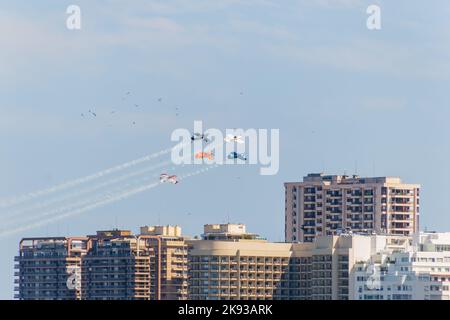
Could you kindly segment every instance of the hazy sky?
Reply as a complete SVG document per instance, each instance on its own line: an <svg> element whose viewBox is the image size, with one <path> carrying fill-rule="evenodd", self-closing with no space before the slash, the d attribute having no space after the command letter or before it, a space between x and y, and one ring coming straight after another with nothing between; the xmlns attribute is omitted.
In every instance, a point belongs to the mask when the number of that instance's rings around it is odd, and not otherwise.
<svg viewBox="0 0 450 320"><path fill-rule="evenodd" d="M0 239L0 299L13 297L13 260L21 237L56 235L82 235L117 226L137 231L139 226L149 224L180 224L187 235L201 234L203 223L246 222L248 230L276 241L284 240L284 181L297 181L308 173L324 171L331 174L353 173L357 171L360 175L399 176L406 182L421 183L421 229L450 230L449 204L450 108L450 3L446 1L285 0L208 0L76 1L33 1L0 1L0 199L47 187L110 167L168 147L171 133L176 128L192 129L194 120L203 120L205 128L279 128L281 143L280 172L275 176L259 176L257 166L218 168L172 187L158 188L59 222ZM366 27L366 9L371 3L381 6L382 30L370 32ZM66 30L66 7L71 4L80 5L82 17L82 30ZM95 111L98 117L80 117L90 109ZM121 100L128 90L130 95L127 101Z"/></svg>

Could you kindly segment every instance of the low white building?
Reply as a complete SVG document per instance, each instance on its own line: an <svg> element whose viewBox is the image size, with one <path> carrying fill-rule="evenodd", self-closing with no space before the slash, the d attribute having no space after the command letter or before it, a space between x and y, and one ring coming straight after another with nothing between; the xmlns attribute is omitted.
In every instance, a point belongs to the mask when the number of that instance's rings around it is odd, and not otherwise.
<svg viewBox="0 0 450 320"><path fill-rule="evenodd" d="M353 280L353 299L358 300L450 300L450 233L421 233L416 235L411 243L403 248L386 248L373 254L369 261L360 261L354 265Z"/></svg>

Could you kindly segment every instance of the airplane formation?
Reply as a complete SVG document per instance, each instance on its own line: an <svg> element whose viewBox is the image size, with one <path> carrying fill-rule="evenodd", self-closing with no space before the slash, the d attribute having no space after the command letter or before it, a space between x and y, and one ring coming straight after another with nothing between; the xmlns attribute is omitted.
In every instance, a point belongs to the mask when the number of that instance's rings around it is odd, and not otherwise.
<svg viewBox="0 0 450 320"><path fill-rule="evenodd" d="M160 178L160 183L170 183L177 184L179 181L176 175L170 175L166 173L161 173ZM242 136L228 134L225 138L225 142L230 143L237 143L241 144L245 142L244 141ZM210 141L207 134L201 133L192 133L191 140L193 142L199 140L201 140L207 143ZM238 159L243 161L247 161L247 156L243 153L232 152L227 155L227 159ZM213 152L197 152L194 156L198 159L204 159L213 160L214 156ZM122 101L126 101L132 95L131 91L127 91L121 99ZM97 113L90 109L86 112L96 119ZM180 108L175 106L175 115L177 118L180 114ZM141 106L137 103L133 103L134 108L138 108ZM112 110L109 112L111 116L112 115L116 114L116 110ZM162 97L157 98L158 103L162 103L163 99ZM81 117L85 118L85 113L81 113ZM132 125L135 126L136 125L136 121L132 121ZM240 95L244 94L241 90Z"/></svg>

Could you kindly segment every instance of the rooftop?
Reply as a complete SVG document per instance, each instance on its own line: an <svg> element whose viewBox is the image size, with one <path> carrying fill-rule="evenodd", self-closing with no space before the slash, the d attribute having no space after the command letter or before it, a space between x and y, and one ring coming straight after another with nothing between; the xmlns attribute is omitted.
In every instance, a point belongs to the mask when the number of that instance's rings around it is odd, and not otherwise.
<svg viewBox="0 0 450 320"><path fill-rule="evenodd" d="M262 240L257 234L246 233L246 228L244 224L234 224L229 223L225 224L208 224L204 225L204 232L201 237L205 240Z"/></svg>

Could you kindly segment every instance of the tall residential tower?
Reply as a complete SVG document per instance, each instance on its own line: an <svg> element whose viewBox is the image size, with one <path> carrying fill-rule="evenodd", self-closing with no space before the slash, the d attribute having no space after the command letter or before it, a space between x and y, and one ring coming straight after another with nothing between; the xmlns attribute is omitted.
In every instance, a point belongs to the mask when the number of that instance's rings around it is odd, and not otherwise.
<svg viewBox="0 0 450 320"><path fill-rule="evenodd" d="M350 177L345 175L308 174L301 182L291 182L285 183L285 241L290 242L312 242L316 236L334 234L342 230L358 232L373 232L379 234L410 235L419 230L419 193L420 185L402 183L401 179L396 177L375 177L365 178L354 175Z"/></svg>
<svg viewBox="0 0 450 320"><path fill-rule="evenodd" d="M89 242L87 237L46 237L44 238L24 238L20 241L19 250L19 254L15 258L16 263L15 282L16 299L25 300L69 300L80 299L81 289L78 282L81 272L81 259L89 251Z"/></svg>

